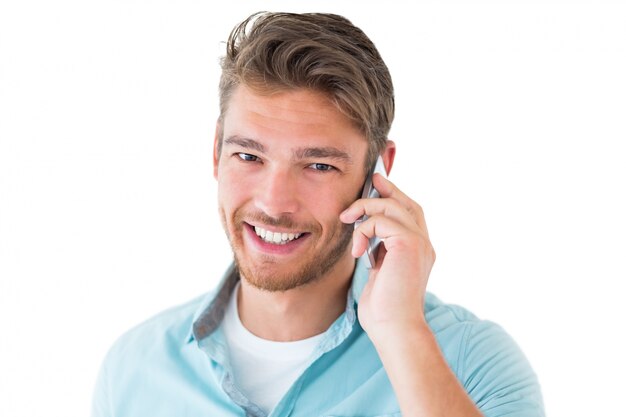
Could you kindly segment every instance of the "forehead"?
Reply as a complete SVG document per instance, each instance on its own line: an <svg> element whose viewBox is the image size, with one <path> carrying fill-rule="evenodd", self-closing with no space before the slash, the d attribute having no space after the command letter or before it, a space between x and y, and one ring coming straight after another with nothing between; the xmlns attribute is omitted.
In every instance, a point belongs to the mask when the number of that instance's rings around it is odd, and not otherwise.
<svg viewBox="0 0 626 417"><path fill-rule="evenodd" d="M306 89L299 89L269 94L262 94L240 84L236 89L230 99L223 121L224 137L233 136L246 137L262 142L270 147L332 146L344 149L347 152L360 154L367 149L367 140L354 123L335 106L328 97L321 93Z"/></svg>

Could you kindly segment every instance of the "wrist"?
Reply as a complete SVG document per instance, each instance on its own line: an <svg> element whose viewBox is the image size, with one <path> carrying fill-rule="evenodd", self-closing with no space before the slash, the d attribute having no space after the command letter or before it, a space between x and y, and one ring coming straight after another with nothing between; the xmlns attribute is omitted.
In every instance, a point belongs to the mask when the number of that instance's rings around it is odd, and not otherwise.
<svg viewBox="0 0 626 417"><path fill-rule="evenodd" d="M380 323L373 329L368 331L368 335L378 350L382 355L382 351L392 351L401 346L418 346L424 343L428 343L434 340L434 336L425 319L423 320L397 321L386 323Z"/></svg>

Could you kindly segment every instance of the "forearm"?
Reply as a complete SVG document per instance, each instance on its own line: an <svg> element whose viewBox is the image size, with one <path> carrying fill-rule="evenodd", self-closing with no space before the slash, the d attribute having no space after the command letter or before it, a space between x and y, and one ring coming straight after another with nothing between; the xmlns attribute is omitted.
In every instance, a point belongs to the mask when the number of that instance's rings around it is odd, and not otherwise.
<svg viewBox="0 0 626 417"><path fill-rule="evenodd" d="M456 417L481 417L482 415L447 364L434 336L426 324L397 328L386 326L385 330L373 340L394 390L404 417L433 417L437 416Z"/></svg>

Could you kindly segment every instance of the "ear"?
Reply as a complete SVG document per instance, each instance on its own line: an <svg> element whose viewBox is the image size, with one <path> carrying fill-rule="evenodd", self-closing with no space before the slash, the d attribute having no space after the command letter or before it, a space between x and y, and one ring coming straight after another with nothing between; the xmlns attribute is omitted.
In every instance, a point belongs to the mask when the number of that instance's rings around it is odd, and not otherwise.
<svg viewBox="0 0 626 417"><path fill-rule="evenodd" d="M381 156L383 160L387 174L388 175L390 174L393 164L395 158L396 150L396 145L392 140L388 140L384 151L382 152Z"/></svg>
<svg viewBox="0 0 626 417"><path fill-rule="evenodd" d="M217 179L218 177L218 169L219 161L218 146L220 138L219 139L221 128L220 121L218 120L216 124L216 128L215 133L213 151L213 170L214 178Z"/></svg>

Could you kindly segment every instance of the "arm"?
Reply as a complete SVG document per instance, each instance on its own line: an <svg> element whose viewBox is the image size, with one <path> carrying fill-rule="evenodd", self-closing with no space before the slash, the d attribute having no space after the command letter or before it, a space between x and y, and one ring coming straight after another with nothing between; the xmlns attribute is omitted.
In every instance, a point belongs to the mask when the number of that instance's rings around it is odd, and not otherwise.
<svg viewBox="0 0 626 417"><path fill-rule="evenodd" d="M395 328L391 327L379 333L373 341L391 382L398 400L403 416L450 416L478 417L483 415L461 385L447 363L433 335L427 325L408 328Z"/></svg>
<svg viewBox="0 0 626 417"><path fill-rule="evenodd" d="M403 415L424 417L435 416L456 416L475 417L483 416L449 368L424 317L424 298L427 281L435 259L435 254L429 239L422 209L413 201L382 176L374 175L374 185L383 198L357 200L340 217L343 222L350 223L365 213L370 217L354 231L352 254L358 258L365 250L369 238L375 235L385 240L380 248L375 268L370 271L370 277L359 302L359 321L376 347L395 392Z"/></svg>

